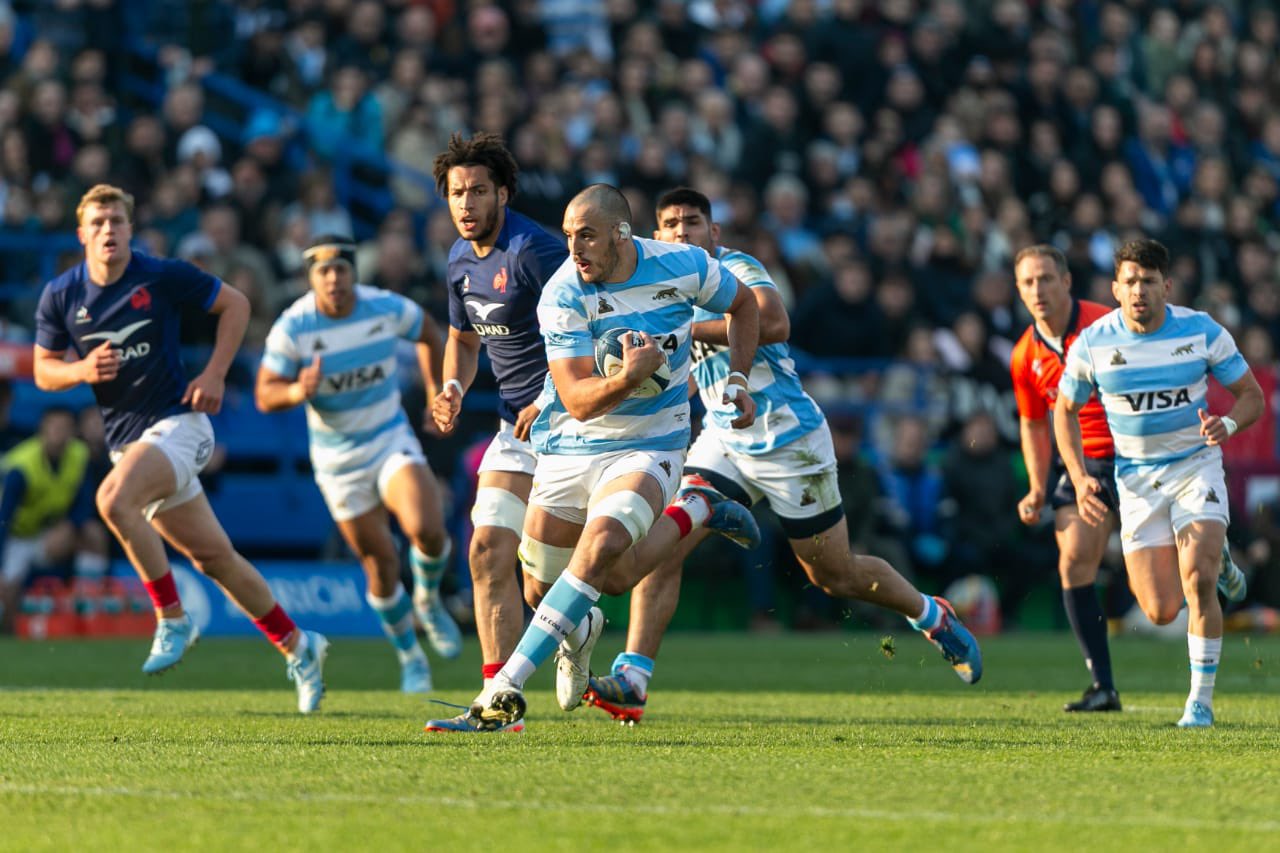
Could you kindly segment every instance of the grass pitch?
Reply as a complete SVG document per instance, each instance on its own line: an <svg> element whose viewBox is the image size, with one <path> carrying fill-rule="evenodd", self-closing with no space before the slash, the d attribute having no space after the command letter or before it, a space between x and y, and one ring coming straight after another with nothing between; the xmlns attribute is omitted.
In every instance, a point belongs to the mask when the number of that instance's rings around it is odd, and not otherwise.
<svg viewBox="0 0 1280 853"><path fill-rule="evenodd" d="M1059 711L1086 683L1075 642L1066 634L1018 635L985 640L986 676L976 688L963 686L925 642L903 630L892 660L883 654L879 634L780 636L672 635L663 650L645 723L624 729L591 708L564 715L555 705L549 664L530 685L529 729L521 736L425 735L421 723L450 710L394 691L398 673L390 648L379 642L337 640L326 673L330 693L320 714L300 717L280 659L261 642L205 641L176 671L149 681L138 672L146 641L0 643L0 850L364 850L973 849L1277 849L1280 826L1280 638L1228 636L1218 683L1216 728L1204 732L1175 729L1188 682L1185 644L1127 637L1112 642L1125 713L1085 716ZM476 692L479 662L473 641L460 661L435 664L437 697L463 704ZM623 639L611 632L597 649L597 667L605 667Z"/></svg>

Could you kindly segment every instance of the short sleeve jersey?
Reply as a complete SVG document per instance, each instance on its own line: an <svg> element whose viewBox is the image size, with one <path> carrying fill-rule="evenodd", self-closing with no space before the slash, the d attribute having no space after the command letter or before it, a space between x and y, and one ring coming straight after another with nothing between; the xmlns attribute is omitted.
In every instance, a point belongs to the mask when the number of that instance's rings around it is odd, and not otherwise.
<svg viewBox="0 0 1280 853"><path fill-rule="evenodd" d="M643 331L655 337L667 356L671 377L666 390L651 398L628 398L608 413L584 422L572 418L557 394L535 421L530 436L537 453L585 455L631 449L675 450L687 448L690 434L687 383L691 366L692 322L695 306L721 314L729 308L737 292L737 280L701 248L632 237L637 253L637 267L628 281L598 285L584 282L570 259L563 264L547 284L537 310L549 361L595 355L595 341L609 330L618 328ZM547 391L555 391L550 373L546 376Z"/></svg>
<svg viewBox="0 0 1280 853"><path fill-rule="evenodd" d="M312 465L317 474L335 475L363 468L385 450L379 439L409 422L401 404L396 351L399 340L418 341L424 319L423 310L409 298L377 288L357 284L355 305L349 316L330 318L318 310L313 292L303 295L282 313L268 334L262 364L269 371L288 379L295 379L302 368L319 357L321 376L318 391L306 406Z"/></svg>
<svg viewBox="0 0 1280 853"><path fill-rule="evenodd" d="M120 371L114 380L91 386L97 402L102 410L107 445L114 451L138 439L149 426L166 417L190 410L181 401L188 381L181 363L180 316L185 305L194 305L206 311L214 304L222 282L185 261L162 259L134 252L121 278L105 287L91 282L84 261L48 283L41 294L36 317L36 344L50 351L72 350L80 358L106 341L121 352Z"/></svg>
<svg viewBox="0 0 1280 853"><path fill-rule="evenodd" d="M546 282L568 256L563 242L526 217L507 208L503 227L491 251L481 259L468 241L459 239L452 247L447 265L450 326L481 335L499 388L499 415L513 424L520 410L534 401L542 389L547 370L545 350L538 326L537 305Z"/></svg>
<svg viewBox="0 0 1280 853"><path fill-rule="evenodd" d="M1109 311L1107 307L1093 301L1073 301L1067 330L1060 343L1042 336L1034 323L1023 333L1012 353L1011 371L1019 415L1028 420L1042 420L1051 413L1056 403L1059 383L1070 349L1077 340L1081 330ZM1114 445L1101 402L1094 395L1079 412L1085 455L1092 458L1111 458L1114 454Z"/></svg>
<svg viewBox="0 0 1280 853"><path fill-rule="evenodd" d="M1225 385L1233 384L1249 370L1230 333L1205 313L1178 306L1166 306L1166 321L1153 333L1141 334L1128 329L1119 310L1112 311L1081 332L1068 357L1058 391L1079 404L1097 390L1115 442L1117 472L1124 472L1140 466L1168 464L1205 449L1205 438L1201 436L1198 410L1205 407L1209 374Z"/></svg>

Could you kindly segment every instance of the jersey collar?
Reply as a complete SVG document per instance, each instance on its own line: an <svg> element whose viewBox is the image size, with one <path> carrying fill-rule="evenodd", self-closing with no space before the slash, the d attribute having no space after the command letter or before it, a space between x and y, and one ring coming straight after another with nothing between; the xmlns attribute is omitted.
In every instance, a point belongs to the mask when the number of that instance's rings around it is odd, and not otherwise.
<svg viewBox="0 0 1280 853"><path fill-rule="evenodd" d="M1055 343L1041 334L1037 325L1033 321L1032 330L1035 338L1043 345L1061 358L1065 356L1066 342L1067 338L1078 331L1077 326L1079 321L1080 309L1079 300L1072 298L1068 324L1062 338L1062 350L1060 351Z"/></svg>

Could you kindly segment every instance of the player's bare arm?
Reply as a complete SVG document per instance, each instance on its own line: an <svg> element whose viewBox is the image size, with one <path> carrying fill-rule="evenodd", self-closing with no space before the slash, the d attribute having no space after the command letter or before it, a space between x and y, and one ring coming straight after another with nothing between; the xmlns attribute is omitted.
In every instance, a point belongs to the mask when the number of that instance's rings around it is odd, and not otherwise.
<svg viewBox="0 0 1280 853"><path fill-rule="evenodd" d="M431 416L443 434L451 433L456 424L456 419L461 410L463 396L474 380L478 367L479 355L482 343L480 335L473 331L465 331L450 326L443 356L442 383L438 392L432 399Z"/></svg>
<svg viewBox="0 0 1280 853"><path fill-rule="evenodd" d="M310 363L301 368L296 379L291 380L264 367L259 368L255 385L255 404L260 411L267 413L282 411L299 405L314 397L318 390L322 372L321 356L316 353Z"/></svg>
<svg viewBox="0 0 1280 853"><path fill-rule="evenodd" d="M1083 405L1075 403L1065 395L1060 395L1057 401L1053 420L1055 436L1059 452L1076 491L1078 511L1087 524L1095 526L1106 522L1108 510L1101 498L1102 485L1086 472L1082 432L1079 421L1079 412Z"/></svg>
<svg viewBox="0 0 1280 853"><path fill-rule="evenodd" d="M66 350L54 351L35 345L33 364L35 385L43 391L64 391L82 383L96 384L116 379L120 364L120 352L105 341L86 355L83 359L66 361Z"/></svg>
<svg viewBox="0 0 1280 853"><path fill-rule="evenodd" d="M524 441L528 440L532 426L537 417L541 413L541 408L534 403L530 403L517 413L517 420L513 427L513 435L517 440Z"/></svg>
<svg viewBox="0 0 1280 853"><path fill-rule="evenodd" d="M759 346L789 341L790 331L789 316L777 290L771 287L748 288L755 299L759 312ZM695 340L723 346L728 344L727 323L724 318L693 323L693 336Z"/></svg>
<svg viewBox="0 0 1280 853"><path fill-rule="evenodd" d="M1029 486L1027 494L1018 502L1018 518L1025 524L1034 524L1038 519L1046 497L1051 459L1052 439L1047 418L1031 419L1023 416L1020 420L1020 432L1021 450L1028 476Z"/></svg>
<svg viewBox="0 0 1280 853"><path fill-rule="evenodd" d="M636 346L629 335L622 335L623 369L609 377L602 377L595 373L595 360L593 356L585 356L550 361L549 368L559 396L571 416L580 421L586 421L610 412L664 363L665 357L653 337L643 332L635 332L643 341L642 346Z"/></svg>
<svg viewBox="0 0 1280 853"><path fill-rule="evenodd" d="M743 429L753 425L755 418L755 404L748 392L747 377L754 359L760 334L760 313L750 289L738 282L734 300L726 311L727 341L730 348L730 374L723 400L727 404L731 403L739 410L739 416L730 423L734 429Z"/></svg>
<svg viewBox="0 0 1280 853"><path fill-rule="evenodd" d="M421 331L415 348L428 400L433 400L441 388L444 356L446 349L445 337L442 333L438 324L430 315L424 312Z"/></svg>
<svg viewBox="0 0 1280 853"><path fill-rule="evenodd" d="M181 399L182 404L190 404L193 411L216 414L220 411L225 390L225 377L243 340L250 316L250 305L247 297L234 288L222 285L208 313L218 316L217 330L212 354L204 370L189 383Z"/></svg>
<svg viewBox="0 0 1280 853"><path fill-rule="evenodd" d="M1235 401L1229 413L1225 416L1211 415L1204 409L1198 410L1201 422L1200 434L1205 437L1205 443L1210 446L1221 445L1235 432L1252 424L1260 417L1263 410L1264 400L1261 389L1251 371L1247 371L1243 376L1226 387L1235 396Z"/></svg>

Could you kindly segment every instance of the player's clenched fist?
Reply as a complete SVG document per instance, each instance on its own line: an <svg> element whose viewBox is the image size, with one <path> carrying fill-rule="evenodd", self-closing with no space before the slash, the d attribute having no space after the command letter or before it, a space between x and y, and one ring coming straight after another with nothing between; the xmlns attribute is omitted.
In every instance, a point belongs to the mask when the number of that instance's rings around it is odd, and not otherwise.
<svg viewBox="0 0 1280 853"><path fill-rule="evenodd" d="M432 402L432 416L435 423L443 434L451 433L455 425L457 416L461 409L462 395L459 389L459 384L451 379L440 393L436 395Z"/></svg>
<svg viewBox="0 0 1280 853"><path fill-rule="evenodd" d="M89 352L81 362L84 373L84 381L93 384L111 381L118 375L120 363L120 353L109 343L105 341L97 347Z"/></svg>
<svg viewBox="0 0 1280 853"><path fill-rule="evenodd" d="M317 393L322 375L321 364L321 357L316 353L310 363L299 370L297 384L301 390L302 400L310 400Z"/></svg>

